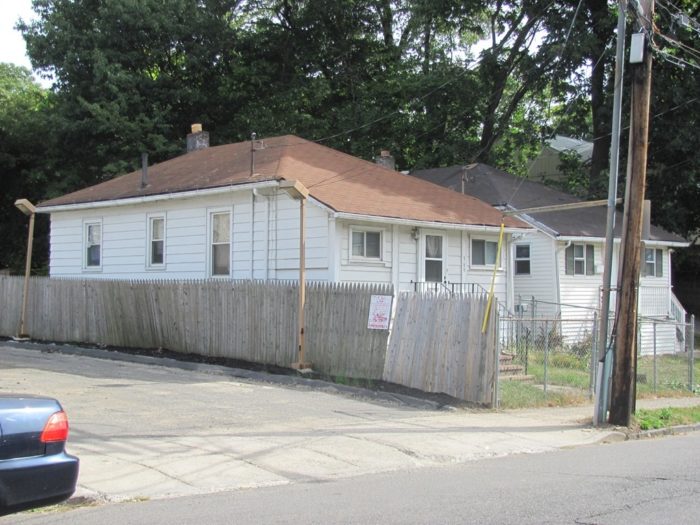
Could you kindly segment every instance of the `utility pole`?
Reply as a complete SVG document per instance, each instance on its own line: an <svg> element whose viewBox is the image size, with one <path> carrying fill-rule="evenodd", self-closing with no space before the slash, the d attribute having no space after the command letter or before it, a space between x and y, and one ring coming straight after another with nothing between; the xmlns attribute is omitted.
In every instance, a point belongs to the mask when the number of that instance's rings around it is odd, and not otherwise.
<svg viewBox="0 0 700 525"><path fill-rule="evenodd" d="M609 423L628 427L635 406L636 356L637 350L637 312L638 290L641 261L641 243L643 207L645 193L652 61L649 43L652 27L654 0L638 0L634 6L639 27L644 35L642 48L643 56L639 62L631 60L632 92L630 137L625 214L616 317L617 328Z"/></svg>
<svg viewBox="0 0 700 525"><path fill-rule="evenodd" d="M608 191L604 268L598 341L597 356L601 370L597 370L596 381L596 401L594 413L594 425L601 425L607 417L608 400L611 368L613 360L608 353L610 301L612 277L612 268L614 244L614 231L618 181L619 151L622 105L622 85L624 74L624 57L626 25L627 0L618 0L617 42L616 47L614 96Z"/></svg>

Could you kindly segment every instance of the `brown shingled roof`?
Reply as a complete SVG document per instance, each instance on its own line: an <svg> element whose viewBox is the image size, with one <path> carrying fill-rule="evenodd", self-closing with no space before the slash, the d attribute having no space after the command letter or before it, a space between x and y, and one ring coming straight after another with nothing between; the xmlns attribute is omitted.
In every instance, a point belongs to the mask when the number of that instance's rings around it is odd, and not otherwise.
<svg viewBox="0 0 700 525"><path fill-rule="evenodd" d="M289 135L265 139L263 148L256 150L254 176L250 174L250 141L197 150L149 167L147 187L141 188L141 171L136 171L90 187L41 203L38 209L55 206L115 200L216 188L234 185L281 179L301 181L309 190L311 196L335 211L353 214L443 223L500 226L502 218L501 213L482 201L389 169L298 137ZM514 218L506 218L505 226L526 228L526 224Z"/></svg>

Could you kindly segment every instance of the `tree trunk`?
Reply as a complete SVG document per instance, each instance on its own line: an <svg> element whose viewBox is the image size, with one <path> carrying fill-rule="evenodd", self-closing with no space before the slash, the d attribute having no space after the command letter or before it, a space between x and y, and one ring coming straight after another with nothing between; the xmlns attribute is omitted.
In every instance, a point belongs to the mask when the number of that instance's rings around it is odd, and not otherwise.
<svg viewBox="0 0 700 525"><path fill-rule="evenodd" d="M612 115L610 105L610 98L606 92L606 65L610 62L606 56L602 58L606 45L614 28L606 0L587 0L587 6L590 12L592 29L595 36L595 44L592 48L589 59L594 67L591 74L591 101L593 141L593 147L588 188L589 195L594 196L604 193L605 185L605 174L608 170L611 141L610 133Z"/></svg>

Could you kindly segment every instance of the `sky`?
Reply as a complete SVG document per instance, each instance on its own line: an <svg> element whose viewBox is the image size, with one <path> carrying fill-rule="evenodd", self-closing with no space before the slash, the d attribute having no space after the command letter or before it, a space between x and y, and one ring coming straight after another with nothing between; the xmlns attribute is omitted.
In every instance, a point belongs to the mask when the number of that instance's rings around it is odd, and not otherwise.
<svg viewBox="0 0 700 525"><path fill-rule="evenodd" d="M25 44L20 32L14 29L14 26L20 17L26 20L33 18L33 12L31 8L31 0L1 0L0 27L0 62L9 62L31 68L29 60L26 56L26 51Z"/></svg>

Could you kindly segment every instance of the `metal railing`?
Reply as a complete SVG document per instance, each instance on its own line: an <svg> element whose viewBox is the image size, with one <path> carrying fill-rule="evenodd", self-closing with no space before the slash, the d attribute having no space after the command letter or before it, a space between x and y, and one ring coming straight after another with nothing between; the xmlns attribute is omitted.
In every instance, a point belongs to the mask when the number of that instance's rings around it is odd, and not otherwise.
<svg viewBox="0 0 700 525"><path fill-rule="evenodd" d="M421 292L456 295L479 294L485 294L489 292L484 287L477 283L463 283L446 281L438 282L412 282L415 292Z"/></svg>

